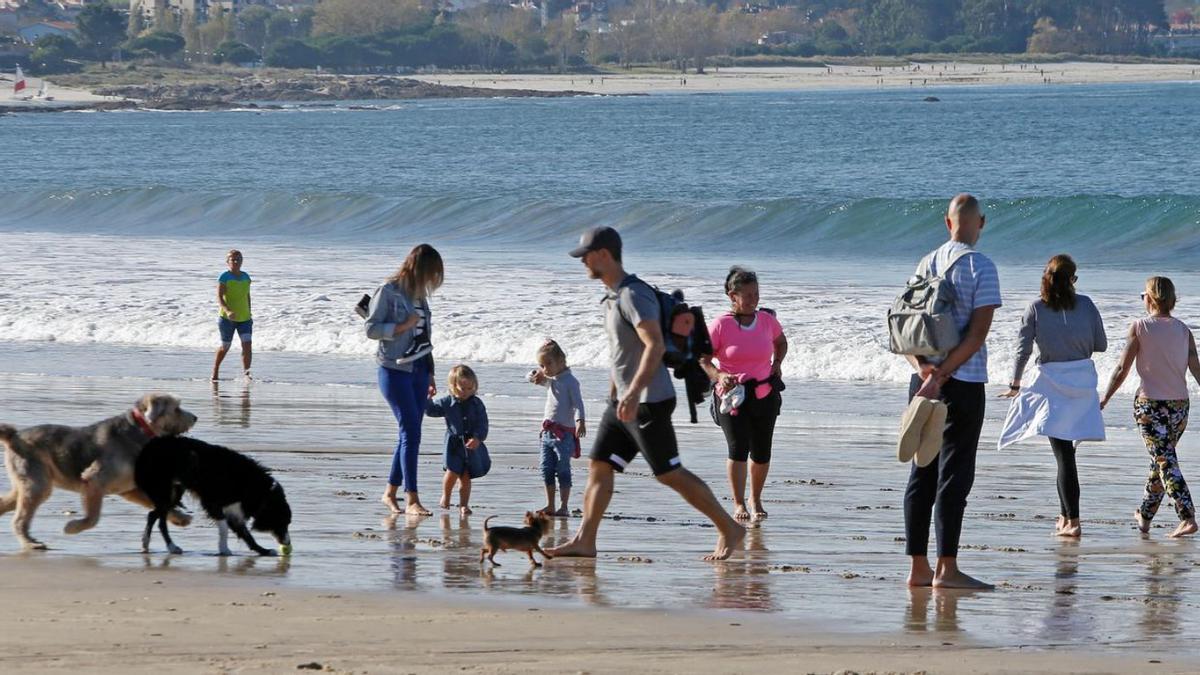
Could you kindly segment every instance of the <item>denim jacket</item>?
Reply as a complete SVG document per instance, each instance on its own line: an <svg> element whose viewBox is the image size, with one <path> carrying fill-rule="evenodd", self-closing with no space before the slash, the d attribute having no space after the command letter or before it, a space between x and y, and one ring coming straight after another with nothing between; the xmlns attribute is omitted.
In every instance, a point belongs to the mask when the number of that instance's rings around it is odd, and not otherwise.
<svg viewBox="0 0 1200 675"><path fill-rule="evenodd" d="M467 436L478 439L482 446L488 435L488 418L485 405L477 395L465 400L459 400L450 394L436 399L429 399L425 412L431 417L444 418L447 428L445 437L447 445L464 442Z"/></svg>
<svg viewBox="0 0 1200 675"><path fill-rule="evenodd" d="M413 341L413 331L408 331L399 335L393 335L396 325L403 322L418 308L424 309L426 317L430 316L428 304L423 300L413 303L396 283L389 282L380 286L372 296L365 322L366 337L379 342L376 351L376 360L379 365L395 370L409 372L413 371L413 363L397 364L396 359L404 355ZM427 322L427 329L432 332L431 317Z"/></svg>

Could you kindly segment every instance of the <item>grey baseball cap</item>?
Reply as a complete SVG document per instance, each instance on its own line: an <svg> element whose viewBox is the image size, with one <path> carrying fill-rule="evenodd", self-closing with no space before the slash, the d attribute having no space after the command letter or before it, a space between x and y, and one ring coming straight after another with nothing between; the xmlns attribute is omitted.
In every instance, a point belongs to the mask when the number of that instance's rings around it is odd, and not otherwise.
<svg viewBox="0 0 1200 675"><path fill-rule="evenodd" d="M599 226L588 230L581 235L579 246L569 252L570 257L580 258L590 251L606 249L615 254L620 254L622 246L621 238L619 234L613 227Z"/></svg>

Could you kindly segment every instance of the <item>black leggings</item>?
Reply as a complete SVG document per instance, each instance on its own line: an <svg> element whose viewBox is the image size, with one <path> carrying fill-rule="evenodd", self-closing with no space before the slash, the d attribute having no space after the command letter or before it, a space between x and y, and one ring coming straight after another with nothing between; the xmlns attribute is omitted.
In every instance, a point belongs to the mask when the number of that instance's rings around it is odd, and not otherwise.
<svg viewBox="0 0 1200 675"><path fill-rule="evenodd" d="M781 397L778 391L773 391L765 398L760 400L752 397L754 393L748 392L751 397L743 404L736 415L717 413L717 420L724 433L727 442L728 458L736 462L744 462L748 459L758 464L768 464L771 460L774 431L781 404Z"/></svg>
<svg viewBox="0 0 1200 675"><path fill-rule="evenodd" d="M1072 441L1064 440L1050 437L1049 441L1055 457L1058 469L1057 478L1057 484L1061 515L1069 519L1079 519L1079 507L1080 489L1076 464L1074 445Z"/></svg>

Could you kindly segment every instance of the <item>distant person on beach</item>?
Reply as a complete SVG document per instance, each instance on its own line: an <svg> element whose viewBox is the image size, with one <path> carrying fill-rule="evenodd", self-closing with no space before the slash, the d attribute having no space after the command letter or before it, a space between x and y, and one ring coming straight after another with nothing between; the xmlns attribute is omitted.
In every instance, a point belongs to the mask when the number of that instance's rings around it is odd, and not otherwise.
<svg viewBox="0 0 1200 675"><path fill-rule="evenodd" d="M789 345L781 327L773 313L758 309L759 285L756 273L740 267L732 267L726 277L724 290L731 303L730 312L713 320L708 328L713 348L713 357L702 356L699 362L715 385L714 403L718 422L725 435L728 449L727 470L734 503L734 517L739 520L763 520L768 514L761 499L769 470L774 429L781 405L781 367ZM719 403L736 392L740 386L742 403L727 411ZM748 509L745 496L748 459L751 491Z"/></svg>
<svg viewBox="0 0 1200 675"><path fill-rule="evenodd" d="M1069 255L1056 255L1049 260L1041 279L1040 298L1028 306L1022 318L1016 359L1010 384L1001 397L1019 400L1009 412L1000 442L1001 447L1028 435L1047 435L1056 461L1060 514L1056 520L1056 536L1081 537L1079 501L1080 493L1074 440L1103 440L1104 430L1096 389L1096 372L1091 354L1107 351L1107 339L1101 316L1091 299L1075 292L1077 266ZM1036 343L1039 371L1030 391L1022 392L1022 377ZM1049 429L1059 430L1060 437L1050 434Z"/></svg>
<svg viewBox="0 0 1200 675"><path fill-rule="evenodd" d="M1138 528L1147 533L1165 494L1171 497L1180 523L1168 537L1174 538L1197 533L1194 504L1178 462L1176 447L1187 425L1190 405L1186 379L1188 372L1200 383L1200 362L1193 334L1186 324L1170 315L1177 301L1174 283L1166 277L1156 276L1147 280L1142 297L1148 316L1135 320L1129 329L1126 345L1101 403L1105 407L1122 385L1134 363L1141 381L1133 405L1134 418L1152 459L1141 505L1134 515Z"/></svg>
<svg viewBox="0 0 1200 675"><path fill-rule="evenodd" d="M976 457L985 411L985 384L987 380L987 360L986 341L995 309L1001 306L999 278L994 262L974 249L986 222L977 198L961 193L950 202L945 221L951 239L930 254L930 271L949 280L956 294L951 310L961 337L959 344L943 357L906 357L918 372L911 377L909 399L918 394L947 403L947 422L938 458L925 467L912 466L904 499L906 554L912 557L908 585L984 589L993 587L958 570L957 558L965 506L974 481ZM935 516L937 551L936 569L929 566L928 543L931 516Z"/></svg>
<svg viewBox="0 0 1200 675"><path fill-rule="evenodd" d="M607 289L604 320L612 364L610 375L610 400L599 425L590 455L589 476L584 498L583 521L571 541L548 552L554 556L596 557L597 532L614 490L615 473L622 472L640 452L658 481L672 488L715 525L719 533L714 550L705 560L724 560L743 545L746 532L723 508L705 483L682 466L671 416L676 404L674 384L662 359L666 349L661 324L661 307L654 289L622 268L622 241L617 231L609 227L596 227L586 232L570 255L581 259L590 277L601 281Z"/></svg>
<svg viewBox="0 0 1200 675"><path fill-rule="evenodd" d="M428 401L426 411L429 416L443 418L446 425L443 456L444 470L442 497L439 504L442 509L450 509L451 494L456 484L459 484L459 508L462 516L470 515L472 511L469 504L473 480L483 477L490 469L490 461L484 444L488 434L488 418L486 408L478 395L478 378L472 369L464 365L457 365L451 369L448 375L448 386L450 395Z"/></svg>
<svg viewBox="0 0 1200 675"><path fill-rule="evenodd" d="M399 438L393 456L387 487L381 500L392 512L413 515L431 515L419 500L417 485L417 467L422 425L427 399L437 393L431 342L431 318L428 299L444 282L443 258L431 245L422 244L413 248L395 274L376 290L370 301L365 326L367 337L378 341L376 355L378 384L399 425ZM402 509L397 499L397 491L403 485L406 503Z"/></svg>
<svg viewBox="0 0 1200 675"><path fill-rule="evenodd" d="M234 248L227 253L226 262L229 269L221 274L218 280L217 296L219 308L218 326L221 343L216 353L211 377L212 381L218 381L220 366L231 347L235 331L241 340L243 372L244 376L249 380L252 356L252 330L253 326L250 291L251 279L248 273L242 270L243 254Z"/></svg>
<svg viewBox="0 0 1200 675"><path fill-rule="evenodd" d="M572 480L570 460L581 456L580 440L586 433L585 410L580 384L568 367L565 353L557 342L548 339L537 352L538 369L530 373L530 382L547 388L547 395L540 435L541 451L541 471L544 482L547 502L542 511L548 515L563 517L570 516L568 504ZM557 478L560 507L555 507L556 490L555 483Z"/></svg>

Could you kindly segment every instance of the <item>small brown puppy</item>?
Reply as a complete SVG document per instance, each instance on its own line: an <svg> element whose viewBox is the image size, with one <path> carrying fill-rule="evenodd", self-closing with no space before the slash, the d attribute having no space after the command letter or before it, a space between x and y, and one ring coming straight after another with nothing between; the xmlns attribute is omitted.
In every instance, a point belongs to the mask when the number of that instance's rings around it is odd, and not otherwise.
<svg viewBox="0 0 1200 675"><path fill-rule="evenodd" d="M517 550L526 552L533 566L540 568L541 564L533 556L534 551L541 554L546 560L553 557L540 548L540 542L552 526L553 521L545 514L526 511L524 519L525 528L503 527L490 528L487 523L495 516L489 516L484 522L484 546L481 550L480 564L485 558L495 566L501 566L493 560L495 553L506 550Z"/></svg>

